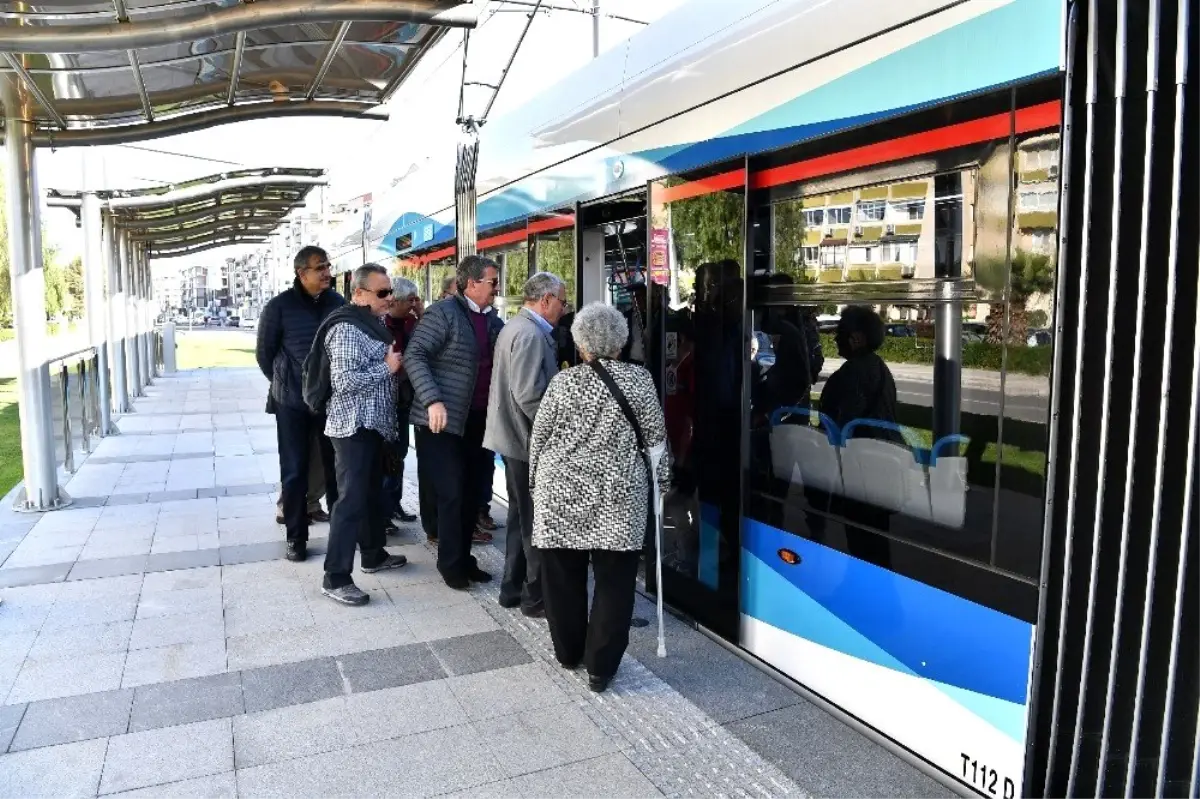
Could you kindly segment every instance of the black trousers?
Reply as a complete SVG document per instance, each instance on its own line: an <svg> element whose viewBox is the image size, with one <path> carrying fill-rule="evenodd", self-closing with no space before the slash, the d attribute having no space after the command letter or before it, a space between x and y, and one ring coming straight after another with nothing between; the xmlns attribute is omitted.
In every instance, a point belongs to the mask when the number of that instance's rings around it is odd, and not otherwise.
<svg viewBox="0 0 1200 799"><path fill-rule="evenodd" d="M556 657L562 664L571 665L583 662L590 675L603 678L614 677L627 646L635 598L635 590L640 551L541 549L540 553L544 603ZM589 560L594 574L595 585L589 618L587 588Z"/></svg>
<svg viewBox="0 0 1200 799"><path fill-rule="evenodd" d="M472 537L478 514L477 489L482 460L478 453L481 448L486 421L486 411L472 411L468 414L463 435L459 436L445 431L434 435L427 427L416 427L419 479L422 497L422 522L427 532L438 537L438 570L445 577L467 576L478 566L471 552Z"/></svg>
<svg viewBox="0 0 1200 799"><path fill-rule="evenodd" d="M325 492L330 508L337 500L339 495L333 446L329 438L324 435L325 418L313 415L306 410L277 405L275 411L281 480L282 513L289 541L304 542L308 540L308 501L310 460L318 453L313 453L312 446L317 446L325 478Z"/></svg>
<svg viewBox="0 0 1200 799"><path fill-rule="evenodd" d="M388 556L384 546L386 538L385 527L388 520L384 514L384 504L379 501L383 488L382 448L386 440L377 431L360 429L350 437L333 439L333 447L336 458L336 475L341 492L332 507L330 530L324 567L327 586L333 588L348 584L351 580L356 544L360 552L362 564L369 567L380 563Z"/></svg>
<svg viewBox="0 0 1200 799"><path fill-rule="evenodd" d="M533 514L532 499L529 488L529 476L530 466L528 462L506 457L504 461L508 503L505 551L505 567L500 589L500 599L503 604L519 600L523 608L534 609L542 606L542 590L539 552L532 545Z"/></svg>

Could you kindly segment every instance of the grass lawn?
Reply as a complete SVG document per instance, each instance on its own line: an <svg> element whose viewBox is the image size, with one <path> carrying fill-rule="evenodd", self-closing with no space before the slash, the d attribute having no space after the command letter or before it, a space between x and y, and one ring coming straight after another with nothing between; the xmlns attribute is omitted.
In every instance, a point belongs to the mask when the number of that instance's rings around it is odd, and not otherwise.
<svg viewBox="0 0 1200 799"><path fill-rule="evenodd" d="M22 477L22 459L17 397L17 386L15 378L0 379L0 495L6 494Z"/></svg>
<svg viewBox="0 0 1200 799"><path fill-rule="evenodd" d="M182 370L201 368L230 367L255 367L255 335L251 332L212 330L177 331L177 367Z"/></svg>

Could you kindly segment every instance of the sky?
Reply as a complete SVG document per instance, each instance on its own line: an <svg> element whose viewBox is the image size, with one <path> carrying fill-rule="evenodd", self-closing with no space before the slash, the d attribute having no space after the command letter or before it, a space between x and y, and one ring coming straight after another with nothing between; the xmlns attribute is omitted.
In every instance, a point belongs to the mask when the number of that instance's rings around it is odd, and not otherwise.
<svg viewBox="0 0 1200 799"><path fill-rule="evenodd" d="M462 31L450 30L387 105L392 117L386 122L325 118L296 118L235 123L198 132L147 141L134 145L38 152L39 183L42 189L77 190L83 188L82 158L95 158L102 164L109 189L146 188L232 169L277 166L329 169L328 201L337 203L368 192L379 192L436 148L454 148L460 134L455 121L462 64ZM592 58L592 23L590 15L554 10L540 13L533 23L490 114L493 119L518 107ZM497 82L528 17L521 9L489 2L480 27L471 33L467 81ZM83 251L82 231L76 227L74 215L64 209L44 209L43 220L46 235L67 259ZM652 22L687 0L601 0L601 12ZM602 17L601 51L616 46L645 26ZM254 247L214 249L197 256L159 262L170 270L198 264L215 264ZM466 114L481 115L491 91L469 86L463 99ZM553 0L550 5L590 8L591 0Z"/></svg>

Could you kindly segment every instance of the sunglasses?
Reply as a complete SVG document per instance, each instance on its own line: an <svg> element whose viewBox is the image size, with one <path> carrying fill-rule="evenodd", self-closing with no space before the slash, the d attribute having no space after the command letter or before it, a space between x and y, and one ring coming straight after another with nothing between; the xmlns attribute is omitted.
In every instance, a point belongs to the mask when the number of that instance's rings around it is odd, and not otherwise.
<svg viewBox="0 0 1200 799"><path fill-rule="evenodd" d="M377 298L381 299L385 299L393 295L393 291L390 287L386 289L382 289L376 290L372 292Z"/></svg>

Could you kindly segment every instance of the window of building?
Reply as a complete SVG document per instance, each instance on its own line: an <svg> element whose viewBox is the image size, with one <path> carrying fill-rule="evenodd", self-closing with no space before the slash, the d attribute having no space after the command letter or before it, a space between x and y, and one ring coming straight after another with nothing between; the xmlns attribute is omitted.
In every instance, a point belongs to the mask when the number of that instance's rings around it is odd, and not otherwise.
<svg viewBox="0 0 1200 799"><path fill-rule="evenodd" d="M858 220L864 222L881 221L885 218L886 204L882 199L877 201L860 201L857 206L858 210Z"/></svg>
<svg viewBox="0 0 1200 799"><path fill-rule="evenodd" d="M824 208L815 208L811 209L804 209L803 212L804 223L806 227L820 227L824 222Z"/></svg>
<svg viewBox="0 0 1200 799"><path fill-rule="evenodd" d="M815 265L819 263L820 257L820 247L816 246L804 246L801 251L802 260L805 265Z"/></svg>
<svg viewBox="0 0 1200 799"><path fill-rule="evenodd" d="M850 223L851 219L851 208L848 206L838 207L826 209L826 222L830 225L845 225Z"/></svg>
<svg viewBox="0 0 1200 799"><path fill-rule="evenodd" d="M847 254L847 249L846 245L828 245L820 247L820 255L821 265L825 267L843 266L846 262Z"/></svg>
<svg viewBox="0 0 1200 799"><path fill-rule="evenodd" d="M1031 189L1020 191L1018 195L1018 211L1057 211L1057 192L1053 190L1044 190Z"/></svg>
<svg viewBox="0 0 1200 799"><path fill-rule="evenodd" d="M1057 232L1052 230L1039 230L1033 232L1031 236L1031 248L1034 253L1041 254L1053 254L1056 248Z"/></svg>
<svg viewBox="0 0 1200 799"><path fill-rule="evenodd" d="M850 247L850 261L857 264L866 263L873 263L875 259L875 247L871 246Z"/></svg>
<svg viewBox="0 0 1200 799"><path fill-rule="evenodd" d="M890 204L890 219L897 222L901 222L918 221L924 219L925 205L925 199L894 202Z"/></svg>

